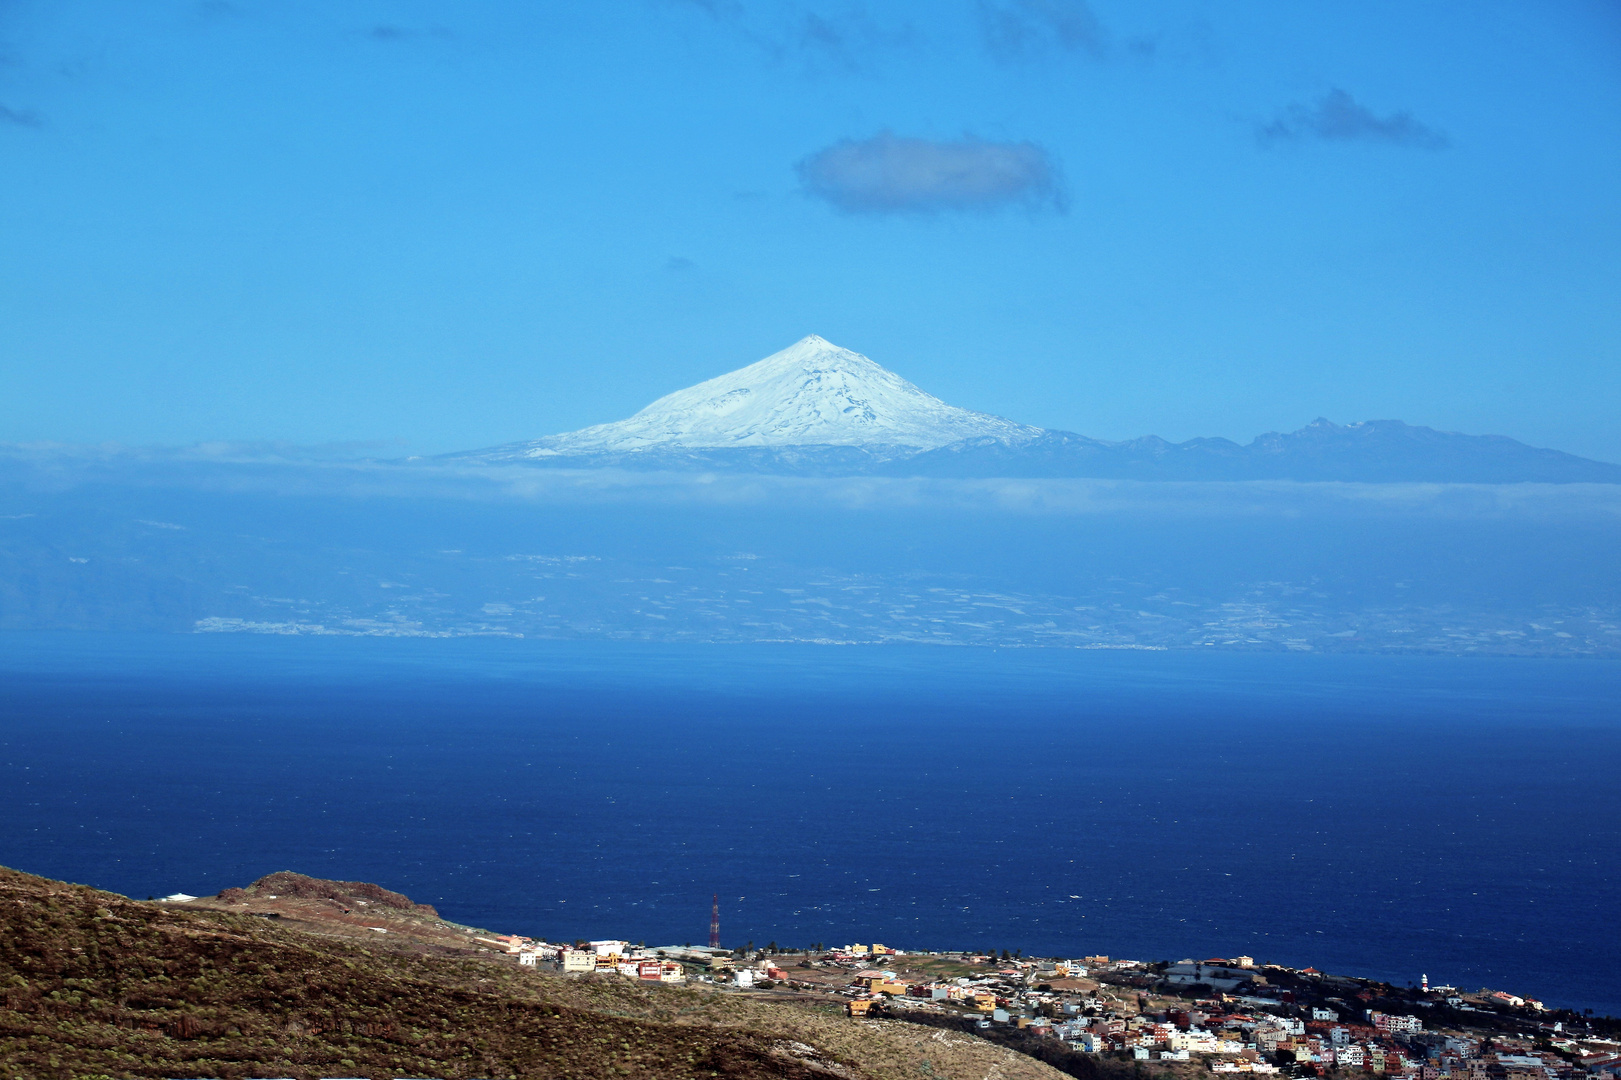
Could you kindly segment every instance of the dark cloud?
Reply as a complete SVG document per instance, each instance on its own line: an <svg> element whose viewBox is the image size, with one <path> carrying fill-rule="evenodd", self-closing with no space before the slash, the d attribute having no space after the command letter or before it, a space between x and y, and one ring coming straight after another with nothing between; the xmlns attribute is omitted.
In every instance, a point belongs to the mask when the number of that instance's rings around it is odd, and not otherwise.
<svg viewBox="0 0 1621 1080"><path fill-rule="evenodd" d="M1126 49L1133 57L1143 60L1152 60L1159 51L1162 42L1158 36L1140 35L1128 39L1125 44Z"/></svg>
<svg viewBox="0 0 1621 1080"><path fill-rule="evenodd" d="M908 44L916 36L910 26L886 26L873 19L861 3L827 4L783 3L746 8L733 0L657 0L664 5L685 8L703 13L776 61L803 61L811 71L830 67L852 72L868 69L871 56L881 49Z"/></svg>
<svg viewBox="0 0 1621 1080"><path fill-rule="evenodd" d="M1044 149L1030 142L994 142L968 137L950 142L901 137L885 132L866 140L843 140L800 161L796 168L805 190L848 213L932 213L946 211L987 211L1010 205L1063 211L1064 197L1056 165Z"/></svg>
<svg viewBox="0 0 1621 1080"><path fill-rule="evenodd" d="M377 24L363 32L363 36L373 41L384 43L390 43L408 41L426 37L441 39L450 38L452 35L450 31L442 27L431 27L425 30L414 29L390 24Z"/></svg>
<svg viewBox="0 0 1621 1080"><path fill-rule="evenodd" d="M1311 105L1293 104L1258 131L1262 143L1298 142L1310 139L1383 142L1393 145L1433 150L1445 148L1450 142L1443 133L1417 120L1409 111L1399 111L1380 117L1356 101L1348 92L1336 88Z"/></svg>
<svg viewBox="0 0 1621 1080"><path fill-rule="evenodd" d="M17 109L0 103L0 123L32 128L39 128L43 126L43 117L37 111L30 109Z"/></svg>
<svg viewBox="0 0 1621 1080"><path fill-rule="evenodd" d="M801 13L787 37L791 47L813 62L818 60L851 71L866 70L870 56L883 49L903 46L911 42L914 36L910 27L891 28L879 25L858 6L835 13L808 11Z"/></svg>
<svg viewBox="0 0 1621 1080"><path fill-rule="evenodd" d="M1107 36L1101 23L1084 0L977 0L977 11L983 43L993 57L1005 63L1051 51L1078 53L1100 60L1107 52Z"/></svg>
<svg viewBox="0 0 1621 1080"><path fill-rule="evenodd" d="M734 19L740 17L742 13L741 5L734 0L667 0L665 1L681 6L694 8L703 12L718 21L728 19Z"/></svg>
<svg viewBox="0 0 1621 1080"><path fill-rule="evenodd" d="M848 20L841 20L813 12L805 12L801 18L793 36L795 43L799 48L818 53L843 67L852 68L857 66L854 47L862 43L853 39L857 32L870 29L866 26L856 25Z"/></svg>

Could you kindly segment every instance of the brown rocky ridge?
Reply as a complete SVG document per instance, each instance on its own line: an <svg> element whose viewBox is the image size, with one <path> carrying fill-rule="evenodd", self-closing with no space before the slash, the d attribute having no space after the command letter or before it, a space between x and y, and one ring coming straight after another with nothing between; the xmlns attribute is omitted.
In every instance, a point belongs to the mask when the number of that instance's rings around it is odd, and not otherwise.
<svg viewBox="0 0 1621 1080"><path fill-rule="evenodd" d="M186 904L145 902L0 868L0 1080L95 1080L99 1078L438 1077L444 1080L701 1077L885 1080L908 1078L1051 1080L1062 1075L1034 1059L966 1034L893 1021L852 1021L828 1006L769 1001L693 987L641 985L615 976L568 977L537 972L475 945L472 934L387 889L286 875L262 879L249 888Z"/></svg>

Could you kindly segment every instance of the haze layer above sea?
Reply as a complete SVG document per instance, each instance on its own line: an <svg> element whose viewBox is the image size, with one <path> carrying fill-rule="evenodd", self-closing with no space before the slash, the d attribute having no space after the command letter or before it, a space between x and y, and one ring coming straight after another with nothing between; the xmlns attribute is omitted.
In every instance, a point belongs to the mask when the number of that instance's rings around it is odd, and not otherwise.
<svg viewBox="0 0 1621 1080"><path fill-rule="evenodd" d="M1621 662L1599 659L1102 652L891 645L858 647L15 633L0 636L0 864L139 896L211 892L281 869L387 885L468 924L556 939L623 937L655 944L702 942L717 891L727 945L880 942L906 949L1005 948L1051 956L1101 953L1153 960L1249 953L1261 960L1389 979L1503 988L1556 1003L1621 1014L1613 915L1620 909Z"/></svg>

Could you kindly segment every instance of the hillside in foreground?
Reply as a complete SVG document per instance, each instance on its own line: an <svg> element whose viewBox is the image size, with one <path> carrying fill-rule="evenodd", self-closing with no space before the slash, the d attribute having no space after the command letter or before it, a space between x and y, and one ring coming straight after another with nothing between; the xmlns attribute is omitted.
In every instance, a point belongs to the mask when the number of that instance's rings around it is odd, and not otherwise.
<svg viewBox="0 0 1621 1080"><path fill-rule="evenodd" d="M850 1020L824 1007L766 1003L694 988L637 985L621 979L550 976L492 960L472 949L395 949L287 928L245 911L187 910L0 869L0 1080L111 1077L439 1077L444 1078L705 1077L887 1080L917 1076L1041 1080L1061 1075L1035 1060L969 1036L907 1025Z"/></svg>

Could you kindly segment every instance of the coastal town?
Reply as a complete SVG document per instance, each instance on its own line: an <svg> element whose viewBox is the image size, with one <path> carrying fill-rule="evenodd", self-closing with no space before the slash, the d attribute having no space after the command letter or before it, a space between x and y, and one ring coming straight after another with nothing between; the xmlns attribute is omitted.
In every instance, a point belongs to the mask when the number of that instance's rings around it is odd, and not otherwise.
<svg viewBox="0 0 1621 1080"><path fill-rule="evenodd" d="M472 959L544 980L587 980L581 991L607 990L622 979L650 989L652 999L669 990L692 1008L691 991L842 1015L857 1024L935 1027L937 1037L990 1042L1087 1080L1129 1076L1144 1080L1194 1080L1212 1073L1343 1080L1374 1074L1386 1080L1621 1080L1621 1020L1561 1008L1509 991L1433 984L1425 974L1406 986L1240 956L1153 961L1094 955L1057 958L988 951L917 951L874 942L804 948L721 947L718 903L712 912L709 945L650 945L625 939L554 941L484 930L446 920L432 907L371 884L325 881L281 871L206 899L177 893L157 903L262 918L287 928L427 957Z"/></svg>
<svg viewBox="0 0 1621 1080"><path fill-rule="evenodd" d="M1614 1030L1505 991L1470 991L1428 983L1406 987L1259 962L1248 956L1154 963L1098 956L1058 959L962 952L908 952L875 943L812 951L682 946L645 947L622 940L551 943L510 935L481 935L475 940L524 966L572 976L615 976L655 983L697 983L742 993L838 1002L849 1016L894 1019L970 1029L988 1037L1016 1033L1025 1052L1040 1040L1064 1054L1102 1055L1156 1066L1168 1074L1249 1073L1299 1077L1369 1073L1396 1080L1621 1080L1621 1044Z"/></svg>

